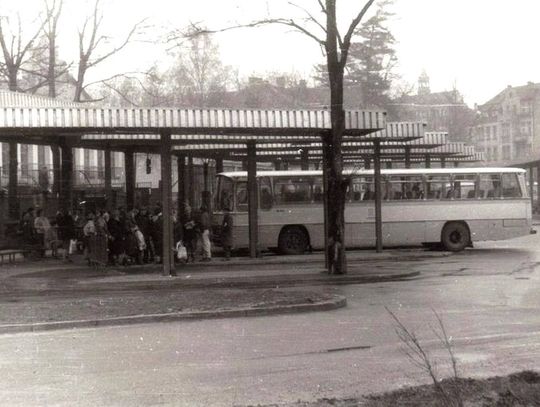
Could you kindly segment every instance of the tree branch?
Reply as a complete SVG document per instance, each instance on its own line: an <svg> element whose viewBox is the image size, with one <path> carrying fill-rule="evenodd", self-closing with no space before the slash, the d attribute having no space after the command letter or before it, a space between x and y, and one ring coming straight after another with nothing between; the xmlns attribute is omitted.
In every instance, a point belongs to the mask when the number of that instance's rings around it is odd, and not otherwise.
<svg viewBox="0 0 540 407"><path fill-rule="evenodd" d="M253 28L267 25L276 24L288 26L311 38L321 45L324 46L325 41L321 39L311 32L297 23L293 19L278 18L274 19L266 19L255 21L250 23L227 27L221 29L211 30L199 27L195 23L190 24L190 32L181 32L177 35L171 37L167 40L168 42L175 41L182 38L191 38L199 35L220 33L236 29L247 28Z"/></svg>
<svg viewBox="0 0 540 407"><path fill-rule="evenodd" d="M346 64L352 37L356 28L361 21L364 16L375 0L368 0L364 6L358 14L353 20L350 25L348 30L340 45L341 52L340 63L343 68Z"/></svg>

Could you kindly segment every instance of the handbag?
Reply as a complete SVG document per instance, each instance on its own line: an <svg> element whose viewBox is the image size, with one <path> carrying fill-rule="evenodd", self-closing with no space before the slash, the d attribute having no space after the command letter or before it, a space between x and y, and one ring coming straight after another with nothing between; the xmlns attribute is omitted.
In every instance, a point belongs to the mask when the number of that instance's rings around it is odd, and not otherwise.
<svg viewBox="0 0 540 407"><path fill-rule="evenodd" d="M176 246L177 255L177 259L180 260L187 260L187 250L182 241L179 241Z"/></svg>
<svg viewBox="0 0 540 407"><path fill-rule="evenodd" d="M68 253L71 254L75 254L75 253L77 250L77 241L74 239L70 239Z"/></svg>

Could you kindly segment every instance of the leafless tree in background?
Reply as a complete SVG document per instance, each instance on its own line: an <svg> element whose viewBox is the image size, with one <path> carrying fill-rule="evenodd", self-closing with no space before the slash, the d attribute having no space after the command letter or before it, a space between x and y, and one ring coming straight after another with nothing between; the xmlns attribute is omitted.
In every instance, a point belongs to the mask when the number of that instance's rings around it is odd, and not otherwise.
<svg viewBox="0 0 540 407"><path fill-rule="evenodd" d="M135 24L124 38L118 45L107 47L110 38L101 33L101 27L104 15L100 5L101 1L96 0L91 14L85 20L78 33L79 53L77 76L75 80L75 86L74 101L81 102L83 93L90 84L85 83L87 71L116 54L126 47L131 41L143 24L144 20ZM93 85L98 82L92 82Z"/></svg>
<svg viewBox="0 0 540 407"><path fill-rule="evenodd" d="M42 30L43 25L36 25L28 36L23 31L23 24L19 15L17 15L15 26L13 27L8 16L0 16L0 45L2 49L2 59L0 62L0 74L4 77L10 91L26 91L20 87L19 80L32 55L32 50L38 37Z"/></svg>

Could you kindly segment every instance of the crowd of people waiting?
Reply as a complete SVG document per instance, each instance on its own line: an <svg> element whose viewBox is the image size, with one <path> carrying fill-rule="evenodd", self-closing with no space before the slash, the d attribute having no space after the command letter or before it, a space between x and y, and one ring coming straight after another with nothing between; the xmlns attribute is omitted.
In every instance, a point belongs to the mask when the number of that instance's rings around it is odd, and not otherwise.
<svg viewBox="0 0 540 407"><path fill-rule="evenodd" d="M64 261L71 262L71 254L82 252L89 262L98 258L99 263L117 265L160 263L163 251L163 216L161 207L157 205L152 209L145 207L128 210L118 208L109 212L105 210L87 212L59 210L53 219L46 218L41 209L30 208L23 214L20 224L20 230L25 242L37 246L39 255L44 257L49 249L52 257L59 258L60 248ZM186 205L182 223L173 213L175 248L182 248L185 257L175 256L178 260L195 262L199 257L201 261L210 261L212 257L211 240L211 220L209 212L204 205L196 214ZM230 251L226 251L226 258L229 258Z"/></svg>

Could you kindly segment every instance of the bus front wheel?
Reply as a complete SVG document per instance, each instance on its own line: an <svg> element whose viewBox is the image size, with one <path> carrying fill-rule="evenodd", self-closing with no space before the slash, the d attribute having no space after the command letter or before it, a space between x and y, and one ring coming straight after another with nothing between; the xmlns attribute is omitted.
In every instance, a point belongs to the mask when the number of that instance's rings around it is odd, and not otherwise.
<svg viewBox="0 0 540 407"><path fill-rule="evenodd" d="M464 223L460 222L450 222L444 226L442 231L441 238L441 242L444 248L449 251L456 252L464 250L470 243L470 234L468 228Z"/></svg>
<svg viewBox="0 0 540 407"><path fill-rule="evenodd" d="M278 249L281 254L303 254L309 246L308 237L303 229L299 227L295 226L291 226L283 229L280 234L278 241Z"/></svg>

